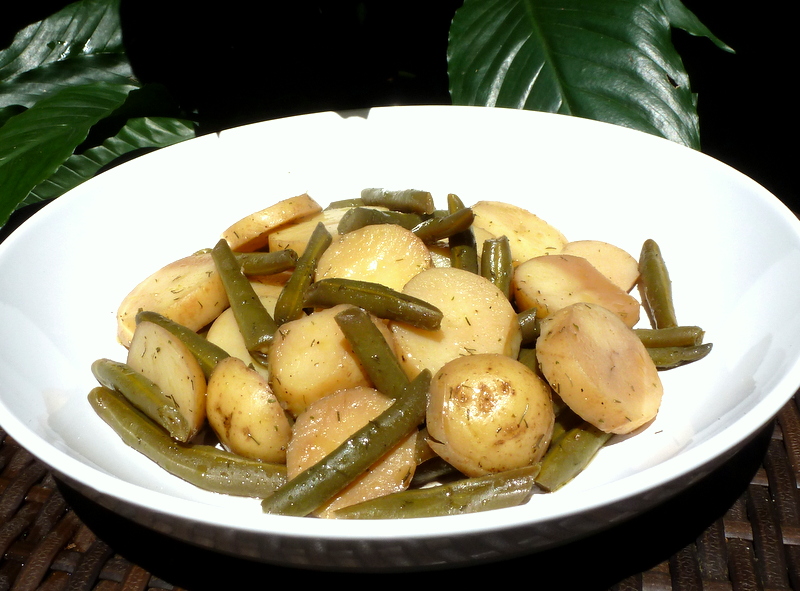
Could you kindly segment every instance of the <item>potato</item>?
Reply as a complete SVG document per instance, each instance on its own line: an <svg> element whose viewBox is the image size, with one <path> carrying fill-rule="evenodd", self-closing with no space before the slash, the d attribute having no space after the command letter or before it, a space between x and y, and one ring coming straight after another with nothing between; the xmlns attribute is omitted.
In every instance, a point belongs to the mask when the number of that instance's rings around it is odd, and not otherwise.
<svg viewBox="0 0 800 591"><path fill-rule="evenodd" d="M207 325L228 307L228 299L223 285L210 254L199 254L186 257L168 264L142 281L124 298L117 311L118 340L125 346L129 346L136 325L135 318L137 313L142 310L157 312L184 326L196 331Z"/></svg>
<svg viewBox="0 0 800 591"><path fill-rule="evenodd" d="M542 372L554 390L572 410L599 429L607 432L620 434L629 433L656 417L662 399L663 387L657 370L641 340L616 314L596 304L580 303L563 308L541 322L541 333L536 344L537 358Z"/></svg>
<svg viewBox="0 0 800 591"><path fill-rule="evenodd" d="M294 250L298 255L302 255L312 233L320 222L324 225L332 236L337 236L339 221L350 208L342 208L326 209L301 221L284 226L270 233L268 239L269 252L289 249Z"/></svg>
<svg viewBox="0 0 800 591"><path fill-rule="evenodd" d="M290 479L317 462L335 449L348 437L376 417L391 405L391 399L369 387L357 387L338 391L315 402L297 417L287 452L287 477ZM387 494L404 490L415 472L416 432L391 449L362 476L350 484L333 499L313 513L319 517L330 517L335 510L359 502Z"/></svg>
<svg viewBox="0 0 800 591"><path fill-rule="evenodd" d="M367 226L340 236L323 254L318 262L315 280L334 277L354 279L379 283L399 291L403 288L407 281L420 272L432 266L431 255L423 241L410 231L395 224L379 224Z"/></svg>
<svg viewBox="0 0 800 591"><path fill-rule="evenodd" d="M406 294L422 299L439 308L443 315L440 328L434 331L415 328L400 322L391 323L401 364L409 376L413 377L426 368L434 373L450 360L461 356L479 353L498 353L516 357L519 351L521 336L516 312L502 291L485 278L465 270L449 267L436 267L422 272L410 280L402 290Z"/></svg>
<svg viewBox="0 0 800 591"><path fill-rule="evenodd" d="M479 252L484 241L489 238L498 238L504 235L509 239L514 265L517 265L531 258L549 254L557 254L567 241L561 232L534 214L525 209L515 205L494 201L480 201L471 206L475 216L473 227Z"/></svg>
<svg viewBox="0 0 800 591"><path fill-rule="evenodd" d="M580 256L586 259L597 269L613 283L626 292L630 292L637 282L639 277L639 267L637 259L624 250L614 245L605 242L594 240L580 240L567 243L562 250L562 254Z"/></svg>
<svg viewBox="0 0 800 591"><path fill-rule="evenodd" d="M271 462L281 463L285 462L286 450L291 434L290 422L269 384L260 374L247 367L243 361L234 357L227 357L218 363L209 377L206 403L208 422L224 446L228 450L245 457Z"/></svg>
<svg viewBox="0 0 800 591"><path fill-rule="evenodd" d="M429 436L428 444L437 454L467 476L477 476L532 465L542 457L551 440L555 416L549 386L529 368L515 359L499 354L480 354L456 358L443 366L432 379L426 421Z"/></svg>
<svg viewBox="0 0 800 591"><path fill-rule="evenodd" d="M543 318L565 307L578 302L587 302L600 304L618 315L631 328L638 322L640 315L640 304L635 298L614 284L583 257L560 254L536 257L525 262L515 269L512 281L512 291L514 299L519 309L537 308L537 317Z"/></svg>
<svg viewBox="0 0 800 591"><path fill-rule="evenodd" d="M158 386L165 394L173 399L180 413L188 424L189 432L185 440L191 440L204 424L206 416L206 406L205 399L207 387L206 379L200 364L183 342L164 327L148 321L144 321L138 324L131 341L126 362L132 369L143 374Z"/></svg>
<svg viewBox="0 0 800 591"><path fill-rule="evenodd" d="M272 386L275 393L294 415L300 414L313 402L337 390L359 386L373 386L335 320L335 315L349 306L344 304L317 312L282 325L276 334L268 355ZM389 343L393 343L392 335L383 322L376 320L375 324L382 332Z"/></svg>
<svg viewBox="0 0 800 591"><path fill-rule="evenodd" d="M223 232L222 236L228 243L232 250L240 252L250 252L260 249L268 244L269 234L284 225L315 214L321 211L321 206L307 194L304 194L282 200L262 210L253 213L236 222Z"/></svg>

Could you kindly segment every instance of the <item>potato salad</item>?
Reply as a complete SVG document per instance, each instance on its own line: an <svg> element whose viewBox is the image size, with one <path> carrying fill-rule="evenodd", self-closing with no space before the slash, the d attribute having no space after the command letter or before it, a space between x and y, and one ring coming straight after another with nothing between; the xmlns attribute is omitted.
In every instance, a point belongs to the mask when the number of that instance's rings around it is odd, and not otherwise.
<svg viewBox="0 0 800 591"><path fill-rule="evenodd" d="M212 492L258 498L265 513L343 519L379 519L441 516L503 508L528 502L534 494L555 492L578 475L612 436L642 430L657 416L664 392L659 372L701 359L712 349L699 326L678 324L667 266L656 241L647 238L635 256L611 244L589 238L569 241L555 226L519 206L488 200L465 205L456 194L446 195L446 205L438 209L430 191L366 189L352 199L324 207L308 194L289 197L233 223L206 248L164 266L135 286L117 309L117 338L127 350L126 360L97 359L91 369L98 383L88 397L97 414L128 444L174 475Z"/></svg>

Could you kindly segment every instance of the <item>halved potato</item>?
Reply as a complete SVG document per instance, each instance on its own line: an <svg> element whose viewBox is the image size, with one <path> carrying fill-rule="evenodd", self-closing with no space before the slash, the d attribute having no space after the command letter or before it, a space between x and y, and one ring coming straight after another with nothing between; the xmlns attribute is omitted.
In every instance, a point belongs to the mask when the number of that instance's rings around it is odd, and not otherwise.
<svg viewBox="0 0 800 591"><path fill-rule="evenodd" d="M449 267L434 267L416 275L403 288L403 293L419 298L437 307L444 315L438 330L419 329L400 322L391 323L400 361L409 376L413 377L426 368L435 373L447 362L457 357L479 353L498 353L514 357L518 354L521 341L521 336L517 314L502 291L485 278L465 270Z"/></svg>
<svg viewBox="0 0 800 591"><path fill-rule="evenodd" d="M543 374L553 389L573 411L602 431L621 434L629 433L655 418L661 403L663 388L658 372L649 354L639 338L616 314L597 304L579 303L564 308L541 321L541 334L536 343L537 359Z"/></svg>
<svg viewBox="0 0 800 591"><path fill-rule="evenodd" d="M222 236L228 243L232 250L240 252L254 251L268 245L269 233L288 223L296 221L315 214L321 211L321 206L307 194L304 194L282 200L262 210L255 212L236 222L223 232Z"/></svg>
<svg viewBox="0 0 800 591"><path fill-rule="evenodd" d="M375 418L392 404L392 400L370 387L357 387L338 391L314 402L296 420L287 453L287 477L291 479L326 456L335 449L349 436ZM390 493L402 491L408 486L416 468L416 431L390 450L366 472L337 495L313 513L319 517L330 517L334 511L343 507Z"/></svg>
<svg viewBox="0 0 800 591"><path fill-rule="evenodd" d="M480 354L457 358L444 365L432 379L426 419L429 446L440 456L467 476L478 476L532 465L541 459L551 440L555 418L549 385L524 364L507 356L495 354Z"/></svg>
<svg viewBox="0 0 800 591"><path fill-rule="evenodd" d="M172 399L189 427L189 431L184 441L191 440L203 425L206 417L206 407L205 400L207 383L200 364L183 342L164 327L148 321L144 321L139 323L133 335L128 352L126 363L133 369L141 373L161 388L164 393Z"/></svg>
<svg viewBox="0 0 800 591"><path fill-rule="evenodd" d="M614 245L599 240L580 240L567 243L562 250L562 254L580 256L586 259L613 283L628 293L637 283L639 276L638 260L626 251Z"/></svg>
<svg viewBox="0 0 800 591"><path fill-rule="evenodd" d="M498 238L504 235L509 239L513 262L517 265L533 257L558 253L567 241L559 230L529 211L516 205L495 201L480 201L471 206L474 214L473 229L480 254L484 240L491 238Z"/></svg>
<svg viewBox="0 0 800 591"><path fill-rule="evenodd" d="M218 363L208 380L207 403L208 421L222 443L228 450L245 457L271 462L284 463L291 432L291 426L288 417L270 387L268 381L238 358L228 357Z"/></svg>
<svg viewBox="0 0 800 591"><path fill-rule="evenodd" d="M407 281L420 272L432 266L431 255L424 242L412 232L398 225L390 224L379 224L366 226L342 235L329 246L318 262L315 280L327 278L348 278L379 283L399 291L403 288Z"/></svg>
<svg viewBox="0 0 800 591"><path fill-rule="evenodd" d="M521 264L515 269L512 282L512 293L519 309L536 308L538 318L543 318L565 307L578 302L589 302L602 305L617 314L627 326L632 327L639 321L641 305L635 298L613 283L584 258L572 255L560 254L536 257Z"/></svg>
<svg viewBox="0 0 800 591"><path fill-rule="evenodd" d="M122 301L117 312L118 339L124 346L128 347L136 326L135 317L139 311L146 310L160 313L174 321L196 331L207 325L228 307L228 299L223 285L210 254L195 254L170 263L145 279L132 290Z"/></svg>

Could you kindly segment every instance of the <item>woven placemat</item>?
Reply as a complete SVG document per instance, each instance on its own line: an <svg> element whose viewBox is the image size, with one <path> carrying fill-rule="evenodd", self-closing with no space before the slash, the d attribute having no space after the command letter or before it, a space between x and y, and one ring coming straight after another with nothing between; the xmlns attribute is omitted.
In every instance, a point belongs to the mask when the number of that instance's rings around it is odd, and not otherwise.
<svg viewBox="0 0 800 591"><path fill-rule="evenodd" d="M481 568L491 572L500 568L512 575L552 563L557 571L567 570L571 560L584 565L584 576L560 572L562 589L587 589L588 581L597 580L599 587L615 591L740 590L800 590L800 414L797 394L746 453L728 463L727 471L695 492L695 496L677 499L643 524L626 525L605 537L584 541L551 552L497 564L440 572L449 582L473 579ZM0 591L64 590L131 591L155 590L244 589L253 577L294 571L220 556L170 540L137 537L134 524L117 525L113 517L58 483L47 468L0 428ZM708 496L720 496L726 509L708 525L684 506L701 505ZM303 573L305 583L337 580L334 573ZM669 537L669 532L691 532L700 523L700 533L686 543L679 537ZM748 471L747 480L737 484L729 475ZM653 553L633 556L632 548L652 547ZM755 457L754 469L747 467L747 457ZM738 495L732 503L723 494ZM644 563L646 569L630 571ZM624 549L620 540L631 542ZM586 571L597 570L597 577Z"/></svg>

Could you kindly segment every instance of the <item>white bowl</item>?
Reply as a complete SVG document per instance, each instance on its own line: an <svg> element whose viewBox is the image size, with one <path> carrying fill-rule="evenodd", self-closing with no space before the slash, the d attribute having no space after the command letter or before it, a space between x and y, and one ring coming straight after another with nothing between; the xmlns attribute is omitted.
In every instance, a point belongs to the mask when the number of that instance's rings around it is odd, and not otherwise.
<svg viewBox="0 0 800 591"><path fill-rule="evenodd" d="M581 119L524 111L470 107L389 107L360 112L314 114L246 126L160 150L98 176L38 212L0 245L0 384L0 425L65 481L99 503L160 532L210 549L267 562L310 568L391 570L456 565L501 559L562 544L615 524L660 503L711 471L751 439L793 395L800 382L800 222L764 188L716 160L664 140L622 128ZM277 200L306 191L322 203L353 196L369 186L430 189L441 205L451 191L469 204L484 198L524 205L574 240L592 238L614 243L637 255L645 238L657 240L671 271L679 322L701 325L715 348L706 360L663 373L665 397L659 417L642 432L605 447L586 471L556 494L537 495L525 506L470 515L417 520L348 522L263 515L258 502L204 492L166 473L122 442L92 411L85 396L95 384L89 365L100 356L124 360L124 351L115 339L115 311L120 301L138 281L162 265L213 243L230 223Z"/></svg>

